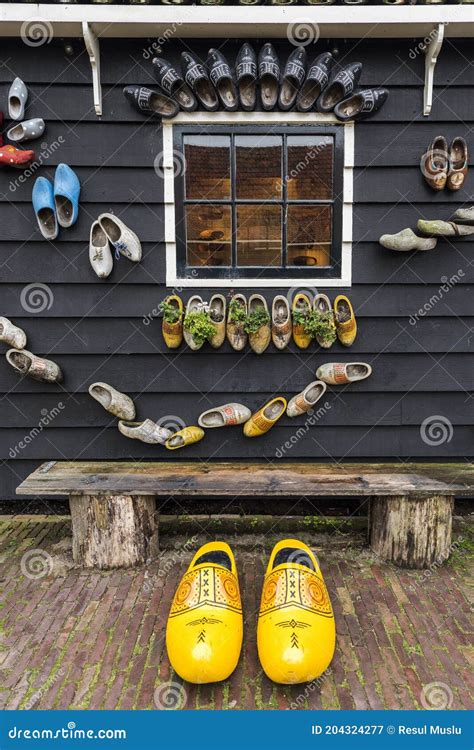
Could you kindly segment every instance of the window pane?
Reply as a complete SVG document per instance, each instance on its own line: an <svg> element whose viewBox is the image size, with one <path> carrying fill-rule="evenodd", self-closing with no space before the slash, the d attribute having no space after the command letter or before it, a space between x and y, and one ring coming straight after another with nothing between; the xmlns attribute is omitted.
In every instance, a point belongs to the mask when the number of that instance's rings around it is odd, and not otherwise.
<svg viewBox="0 0 474 750"><path fill-rule="evenodd" d="M292 136L287 138L288 158L288 171L287 194L289 200L329 200L333 198L333 155L334 149L333 138L329 136Z"/></svg>
<svg viewBox="0 0 474 750"><path fill-rule="evenodd" d="M254 135L256 136L239 136L235 137L236 161L236 195L238 199L268 200L281 198L282 182L282 138L277 136Z"/></svg>
<svg viewBox="0 0 474 750"><path fill-rule="evenodd" d="M330 259L332 235L332 206L289 205L287 216L287 253L288 265L307 266L325 266L330 264Z"/></svg>
<svg viewBox="0 0 474 750"><path fill-rule="evenodd" d="M211 200L229 199L231 195L230 174L230 138L226 136L211 135L207 136L194 136L186 135L184 139L184 152L185 160L184 165L176 165L185 169L186 199Z"/></svg>
<svg viewBox="0 0 474 750"><path fill-rule="evenodd" d="M280 266L282 261L282 234L281 207L277 205L237 205L237 266Z"/></svg>
<svg viewBox="0 0 474 750"><path fill-rule="evenodd" d="M202 204L199 205L189 205L185 206L186 231L187 265L192 266L227 266L231 264L231 206Z"/></svg>

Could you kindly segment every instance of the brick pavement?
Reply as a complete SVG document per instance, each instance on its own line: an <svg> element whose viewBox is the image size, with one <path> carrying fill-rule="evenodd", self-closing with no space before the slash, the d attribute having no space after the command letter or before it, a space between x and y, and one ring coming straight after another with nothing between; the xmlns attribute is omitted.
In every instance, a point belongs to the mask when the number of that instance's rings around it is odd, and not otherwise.
<svg viewBox="0 0 474 750"><path fill-rule="evenodd" d="M153 565L132 571L86 572L73 566L70 555L70 525L66 517L3 518L0 528L0 707L13 708L145 709L158 707L223 708L403 709L427 706L473 708L472 652L472 628L468 598L469 556L466 543L460 542L450 563L427 573L407 572L379 562L364 546L362 537L356 534L334 537L319 534L316 547L335 611L337 632L337 651L329 672L311 685L278 687L267 679L259 666L255 641L256 616L266 558L275 539L247 537L245 546L234 545L239 570L245 617L245 641L238 668L226 683L204 686L183 685L170 668L164 643L165 623L174 589L190 558L189 546L183 550L183 539L174 538Z"/></svg>

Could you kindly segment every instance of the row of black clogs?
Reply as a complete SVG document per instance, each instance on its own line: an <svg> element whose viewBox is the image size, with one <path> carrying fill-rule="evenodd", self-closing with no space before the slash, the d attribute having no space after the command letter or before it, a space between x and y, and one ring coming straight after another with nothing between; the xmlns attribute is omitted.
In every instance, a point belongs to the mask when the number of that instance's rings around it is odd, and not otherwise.
<svg viewBox="0 0 474 750"><path fill-rule="evenodd" d="M197 56L188 51L181 54L181 73L165 59L156 57L152 61L155 77L162 91L158 94L145 87L129 86L124 89L124 94L138 110L146 114L154 114L165 118L174 117L180 109L189 112L194 110L200 105L208 111L217 111L220 107L228 111L235 111L241 107L245 112L256 109L259 94L262 110L271 111L278 105L279 110L288 111L294 107L301 112L309 112L315 108L322 113L334 112L337 118L343 121L367 116L378 110L386 100L389 92L385 89L366 89L356 93L356 89L362 70L361 62L351 63L337 71L333 70L335 62L333 55L329 52L322 53L308 66L306 47L301 46L292 50L282 70L277 53L271 43L265 43L257 56L251 45L245 42L237 55L234 73L224 55L218 50L210 48L205 66Z"/></svg>

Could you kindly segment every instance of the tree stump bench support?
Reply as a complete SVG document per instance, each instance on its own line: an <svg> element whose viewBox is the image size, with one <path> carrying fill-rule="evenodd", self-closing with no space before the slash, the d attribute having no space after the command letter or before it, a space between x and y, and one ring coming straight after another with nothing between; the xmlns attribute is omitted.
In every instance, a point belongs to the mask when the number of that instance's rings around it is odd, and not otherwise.
<svg viewBox="0 0 474 750"><path fill-rule="evenodd" d="M158 551L158 518L156 510L156 498L180 497L195 498L222 497L349 498L360 498L361 506L369 501L369 520L368 537L371 548L380 559L403 567L424 569L448 559L451 547L453 496L474 497L474 464L438 464L323 464L297 463L272 465L252 463L203 463L61 462L52 461L42 465L17 488L17 495L69 496L72 521L74 560L85 567L102 569L142 565L153 559Z"/></svg>

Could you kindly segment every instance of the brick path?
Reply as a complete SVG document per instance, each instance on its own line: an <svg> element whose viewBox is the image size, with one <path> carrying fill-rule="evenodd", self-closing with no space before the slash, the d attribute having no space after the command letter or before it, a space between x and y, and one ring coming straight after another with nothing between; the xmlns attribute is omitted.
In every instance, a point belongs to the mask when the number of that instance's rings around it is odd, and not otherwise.
<svg viewBox="0 0 474 750"><path fill-rule="evenodd" d="M164 644L164 630L170 602L178 580L191 556L175 537L154 565L134 571L86 572L73 568L70 556L70 528L68 518L40 517L4 519L0 527L0 629L0 708L155 708L155 703L190 708L331 708L340 709L419 708L425 703L456 708L473 708L473 686L469 661L471 639L468 598L468 554L461 543L450 563L428 574L402 571L376 561L357 535L340 537L320 536L316 546L335 611L337 631L336 654L328 674L308 686L277 686L268 681L259 666L255 641L255 623L265 561L273 539L260 540L235 549L246 617L244 646L238 668L227 682L211 686L182 685L170 668ZM425 687L440 682L440 687Z"/></svg>

